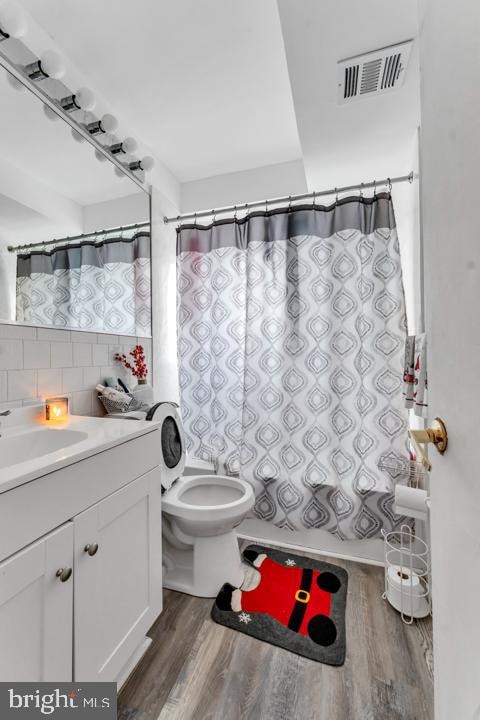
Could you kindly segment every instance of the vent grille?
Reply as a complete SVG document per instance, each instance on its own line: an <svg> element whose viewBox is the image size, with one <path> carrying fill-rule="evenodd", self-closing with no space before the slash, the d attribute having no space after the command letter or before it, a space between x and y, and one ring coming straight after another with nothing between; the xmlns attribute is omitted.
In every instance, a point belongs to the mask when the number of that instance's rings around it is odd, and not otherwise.
<svg viewBox="0 0 480 720"><path fill-rule="evenodd" d="M338 101L342 103L349 102L360 97L387 92L397 88L403 83L413 41L409 40L402 43L338 62Z"/></svg>

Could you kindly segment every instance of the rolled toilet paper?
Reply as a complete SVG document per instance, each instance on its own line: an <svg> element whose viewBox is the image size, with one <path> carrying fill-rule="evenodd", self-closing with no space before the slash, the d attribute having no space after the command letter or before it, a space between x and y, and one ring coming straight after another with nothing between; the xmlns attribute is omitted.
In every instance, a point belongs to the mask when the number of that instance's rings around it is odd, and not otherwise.
<svg viewBox="0 0 480 720"><path fill-rule="evenodd" d="M388 600L393 607L400 612L412 617L423 617L428 614L429 610L428 602L426 596L426 589L419 576L415 571L408 568L397 565L391 565L387 571L387 590L386 595Z"/></svg>
<svg viewBox="0 0 480 720"><path fill-rule="evenodd" d="M425 490L413 488L398 484L395 488L395 510L396 514L421 520L427 520L428 515L427 494Z"/></svg>

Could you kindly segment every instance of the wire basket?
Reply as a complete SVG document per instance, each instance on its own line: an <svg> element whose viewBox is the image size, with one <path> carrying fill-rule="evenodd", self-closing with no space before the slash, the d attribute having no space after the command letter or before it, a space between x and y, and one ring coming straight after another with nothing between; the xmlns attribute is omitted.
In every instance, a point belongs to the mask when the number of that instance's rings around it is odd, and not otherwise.
<svg viewBox="0 0 480 720"><path fill-rule="evenodd" d="M431 613L429 548L427 544L421 539L415 535L413 530L407 525L402 525L400 530L387 533L382 531L385 542L385 590L382 596L401 614L402 621L407 624L412 624L414 619L426 617Z"/></svg>
<svg viewBox="0 0 480 720"><path fill-rule="evenodd" d="M124 413L138 410L142 408L143 403L134 397L133 393L124 393L124 397L118 400L114 400L99 393L98 397L108 414L113 414Z"/></svg>

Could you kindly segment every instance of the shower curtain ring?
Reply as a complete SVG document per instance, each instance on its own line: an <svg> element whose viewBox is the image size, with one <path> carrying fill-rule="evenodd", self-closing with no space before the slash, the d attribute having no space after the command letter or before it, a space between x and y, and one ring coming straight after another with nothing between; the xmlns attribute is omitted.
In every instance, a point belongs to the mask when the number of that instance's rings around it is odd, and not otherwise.
<svg viewBox="0 0 480 720"><path fill-rule="evenodd" d="M338 200L338 190L336 186L335 188L335 201L337 204Z"/></svg>
<svg viewBox="0 0 480 720"><path fill-rule="evenodd" d="M236 222L237 218L237 207L235 204L234 209L234 219Z"/></svg>
<svg viewBox="0 0 480 720"><path fill-rule="evenodd" d="M316 193L317 192L313 191L312 196L312 209L315 209L315 203Z"/></svg>
<svg viewBox="0 0 480 720"><path fill-rule="evenodd" d="M377 188L377 183L375 179L374 181L374 198L376 198Z"/></svg>
<svg viewBox="0 0 480 720"><path fill-rule="evenodd" d="M360 185L360 190L359 197L362 198L363 198L363 185L364 187L363 181Z"/></svg>
<svg viewBox="0 0 480 720"><path fill-rule="evenodd" d="M289 195L289 199L288 210L291 211L291 207L292 199L291 195Z"/></svg>
<svg viewBox="0 0 480 720"><path fill-rule="evenodd" d="M265 202L265 214L269 213L268 212L268 199L266 199Z"/></svg>
<svg viewBox="0 0 480 720"><path fill-rule="evenodd" d="M388 192L391 193L392 189L392 183L390 178L388 178Z"/></svg>

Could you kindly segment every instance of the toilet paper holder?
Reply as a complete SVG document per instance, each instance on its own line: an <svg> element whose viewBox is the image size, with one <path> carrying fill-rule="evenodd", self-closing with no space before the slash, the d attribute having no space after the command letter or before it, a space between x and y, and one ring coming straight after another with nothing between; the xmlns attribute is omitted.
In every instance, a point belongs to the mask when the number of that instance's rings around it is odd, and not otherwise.
<svg viewBox="0 0 480 720"><path fill-rule="evenodd" d="M409 436L416 453L418 459L426 470L430 471L432 466L424 450L421 446L428 444L434 444L438 452L443 455L447 449L448 443L448 434L445 424L442 419L437 417L429 428L414 430L409 430Z"/></svg>

